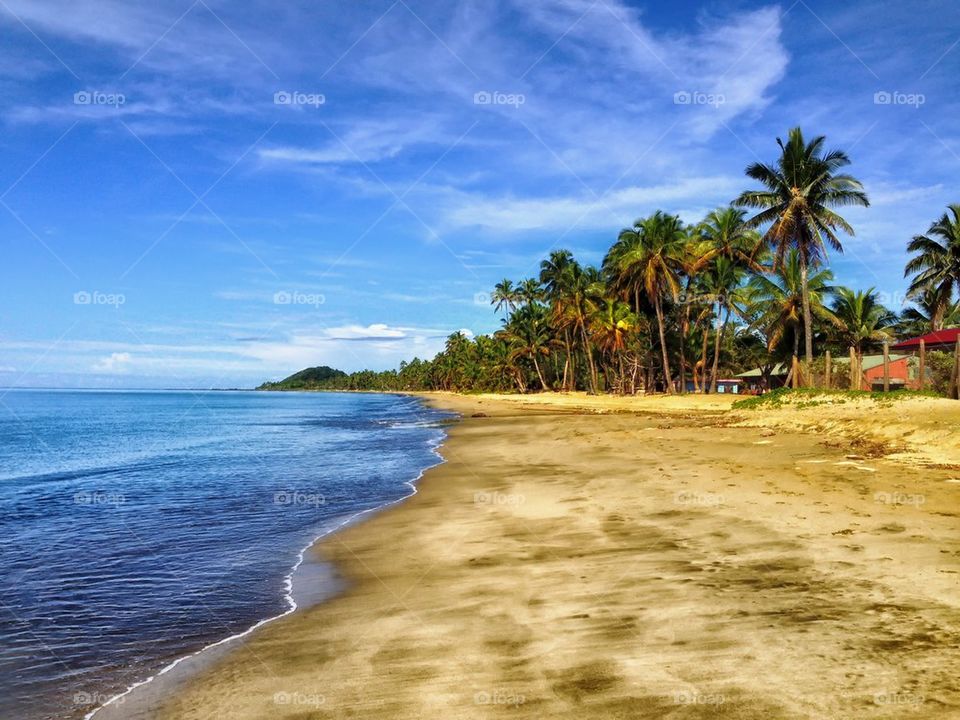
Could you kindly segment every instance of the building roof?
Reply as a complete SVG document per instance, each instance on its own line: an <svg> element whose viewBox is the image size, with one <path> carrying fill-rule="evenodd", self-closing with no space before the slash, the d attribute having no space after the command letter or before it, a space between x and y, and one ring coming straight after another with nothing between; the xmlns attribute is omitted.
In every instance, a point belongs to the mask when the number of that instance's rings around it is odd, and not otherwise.
<svg viewBox="0 0 960 720"><path fill-rule="evenodd" d="M883 354L876 355L864 355L862 358L862 366L861 370L864 372L883 365ZM789 366L783 363L777 363L769 375L773 377L786 376L789 371ZM738 378L759 378L763 376L761 368L756 368L751 370L737 375ZM905 354L890 354L889 358L891 363L907 358L912 356ZM833 358L833 363L839 365L849 363L849 358L845 357Z"/></svg>
<svg viewBox="0 0 960 720"><path fill-rule="evenodd" d="M951 328L937 331L918 337L909 339L892 346L892 349L899 350L909 350L918 349L922 339L927 347L941 345L953 346L960 335L960 328Z"/></svg>

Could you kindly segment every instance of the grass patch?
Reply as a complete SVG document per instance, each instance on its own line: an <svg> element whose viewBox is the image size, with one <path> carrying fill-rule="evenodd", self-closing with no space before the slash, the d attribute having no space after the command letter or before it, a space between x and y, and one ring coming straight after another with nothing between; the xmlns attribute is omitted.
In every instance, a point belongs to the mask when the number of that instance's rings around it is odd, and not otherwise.
<svg viewBox="0 0 960 720"><path fill-rule="evenodd" d="M859 400L870 400L881 405L889 405L902 400L914 398L939 398L944 397L931 391L896 390L888 393L880 392L848 390L830 390L811 388L781 388L759 396L748 397L734 402L732 406L735 409L779 408L788 406L800 409L825 405L837 405Z"/></svg>

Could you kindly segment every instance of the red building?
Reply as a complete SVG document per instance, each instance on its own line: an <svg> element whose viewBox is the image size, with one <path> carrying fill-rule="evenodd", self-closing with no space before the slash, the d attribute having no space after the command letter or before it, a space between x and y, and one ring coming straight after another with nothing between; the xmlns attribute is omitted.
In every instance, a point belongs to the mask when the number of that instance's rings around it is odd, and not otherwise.
<svg viewBox="0 0 960 720"><path fill-rule="evenodd" d="M958 337L960 337L960 328L951 328L937 331L916 338L912 338L901 342L891 347L891 351L915 353L919 352L920 344L923 340L926 350L945 351L951 352L955 349Z"/></svg>

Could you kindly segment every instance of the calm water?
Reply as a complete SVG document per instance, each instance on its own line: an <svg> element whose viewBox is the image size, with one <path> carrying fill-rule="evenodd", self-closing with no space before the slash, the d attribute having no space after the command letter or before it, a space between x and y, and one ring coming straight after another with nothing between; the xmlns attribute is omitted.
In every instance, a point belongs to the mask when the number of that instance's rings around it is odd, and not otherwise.
<svg viewBox="0 0 960 720"><path fill-rule="evenodd" d="M421 471L439 461L432 449L442 440L441 415L410 398L382 395L251 393L5 391L0 404L0 718L80 718L104 700L181 656L290 608L284 583L302 548L316 536L354 513L405 497Z"/></svg>

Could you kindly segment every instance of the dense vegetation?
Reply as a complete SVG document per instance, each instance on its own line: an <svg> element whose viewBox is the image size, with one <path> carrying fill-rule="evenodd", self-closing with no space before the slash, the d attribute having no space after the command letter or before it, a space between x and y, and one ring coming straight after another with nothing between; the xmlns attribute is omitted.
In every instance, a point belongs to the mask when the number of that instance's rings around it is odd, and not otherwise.
<svg viewBox="0 0 960 720"><path fill-rule="evenodd" d="M715 392L719 379L758 366L767 377L776 364L800 356L803 384L814 385L819 355L829 348L838 359L846 357L851 346L858 356L877 350L885 340L912 336L960 324L960 206L954 204L928 231L909 241L910 306L897 315L874 288L856 290L836 285L826 262L829 251L842 252L839 233L855 234L837 209L870 203L861 183L843 170L851 162L842 150L826 150L823 136L807 142L798 127L785 140L777 139L780 155L773 164L753 163L745 174L758 185L693 225L682 222L678 216L659 210L620 231L599 267L581 264L568 250L554 250L542 261L538 277L498 282L490 298L495 312L502 313L502 328L491 336L470 337L454 332L434 360L415 359L392 371L344 374L326 368L308 369L264 389L296 389L509 391L684 392L690 380L696 392ZM949 368L950 358L931 358L931 369Z"/></svg>

